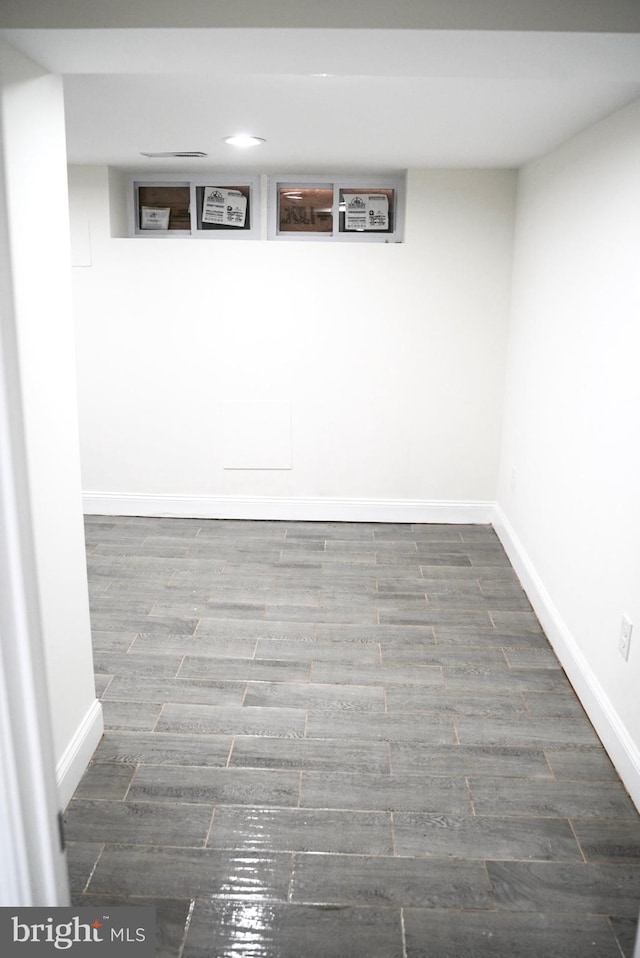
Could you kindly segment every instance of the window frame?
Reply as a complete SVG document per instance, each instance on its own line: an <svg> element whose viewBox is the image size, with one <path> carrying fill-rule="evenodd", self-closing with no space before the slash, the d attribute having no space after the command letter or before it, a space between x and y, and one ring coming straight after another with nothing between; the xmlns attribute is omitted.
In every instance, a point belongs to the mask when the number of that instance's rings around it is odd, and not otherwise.
<svg viewBox="0 0 640 958"><path fill-rule="evenodd" d="M326 176L285 174L269 176L267 213L268 221L267 239L279 241L315 242L404 243L405 207L406 183L404 174L389 174L367 174L362 176L331 174ZM332 215L332 231L280 230L280 190L298 190L330 188L333 192ZM341 213L340 194L344 189L352 191L356 190L372 194L393 189L392 228L388 231L348 231L341 227L340 218Z"/></svg>
<svg viewBox="0 0 640 958"><path fill-rule="evenodd" d="M137 238L168 239L191 238L209 240L255 240L261 238L261 203L260 176L241 172L213 172L193 174L172 173L136 173L130 176L128 192L128 210L129 236ZM140 228L139 213L140 209L139 188L146 187L188 187L190 192L190 203L189 208L190 226L189 230L167 229L149 230ZM247 210L250 226L239 228L203 229L197 206L198 190L215 186L225 189L238 188L248 191Z"/></svg>

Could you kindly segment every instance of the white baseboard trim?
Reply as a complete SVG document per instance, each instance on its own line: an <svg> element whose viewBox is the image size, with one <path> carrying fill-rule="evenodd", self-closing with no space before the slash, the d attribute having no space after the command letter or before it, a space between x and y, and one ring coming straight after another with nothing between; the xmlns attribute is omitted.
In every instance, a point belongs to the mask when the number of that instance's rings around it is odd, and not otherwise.
<svg viewBox="0 0 640 958"><path fill-rule="evenodd" d="M300 497L293 498L261 496L247 497L197 497L177 495L146 495L85 492L83 499L85 513L91 515L106 515L265 520L436 523L489 523L493 520L495 503L491 501L468 501L351 499Z"/></svg>
<svg viewBox="0 0 640 958"><path fill-rule="evenodd" d="M66 807L76 789L89 762L103 735L104 726L102 706L96 698L89 709L56 767L56 774L59 798L62 808Z"/></svg>
<svg viewBox="0 0 640 958"><path fill-rule="evenodd" d="M551 644L583 706L635 805L640 812L640 750L629 735L613 705L581 651L573 635L567 627L510 523L500 507L496 506L493 525Z"/></svg>

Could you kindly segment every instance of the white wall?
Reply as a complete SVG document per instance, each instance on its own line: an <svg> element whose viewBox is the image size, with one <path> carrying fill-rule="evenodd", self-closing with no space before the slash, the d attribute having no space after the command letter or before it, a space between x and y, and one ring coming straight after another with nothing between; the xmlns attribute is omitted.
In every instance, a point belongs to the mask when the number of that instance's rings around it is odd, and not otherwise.
<svg viewBox="0 0 640 958"><path fill-rule="evenodd" d="M110 238L107 169L75 168L69 176L75 225L81 242L90 220L92 266L74 269L83 485L93 496L87 507L117 511L212 511L241 500L240 515L250 502L273 498L271 509L326 503L349 505L370 503L369 517L389 518L394 506L441 503L482 505L495 499L503 390L515 183L513 172L411 172L408 183L406 243L395 245L200 241L185 239ZM258 457L252 469L230 469L224 442L223 402L291 403L291 469L264 469ZM259 407L268 419L277 406Z"/></svg>
<svg viewBox="0 0 640 958"><path fill-rule="evenodd" d="M94 692L82 519L69 252L69 222L66 183L66 157L62 86L59 78L53 77L6 45L2 44L1 98L5 180L14 300L12 312L17 346L37 578L42 621L55 756L62 801L70 795L100 735L100 710Z"/></svg>
<svg viewBox="0 0 640 958"><path fill-rule="evenodd" d="M640 105L639 101L581 134L544 159L528 166L520 174L506 415L499 492L502 530L550 635L571 678L636 801L640 805L640 497L640 286L638 282L640 183ZM628 663L616 651L621 615L626 613L635 624Z"/></svg>

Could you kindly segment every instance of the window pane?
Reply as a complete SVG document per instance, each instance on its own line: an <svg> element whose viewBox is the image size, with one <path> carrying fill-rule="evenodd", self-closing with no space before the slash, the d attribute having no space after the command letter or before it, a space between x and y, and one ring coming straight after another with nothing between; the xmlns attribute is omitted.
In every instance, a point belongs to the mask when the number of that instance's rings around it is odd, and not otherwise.
<svg viewBox="0 0 640 958"><path fill-rule="evenodd" d="M228 231L251 230L251 217L250 188L247 184L238 186L210 187L196 186L197 226L198 230Z"/></svg>
<svg viewBox="0 0 640 958"><path fill-rule="evenodd" d="M278 206L279 210L278 227L280 232L300 232L331 233L333 229L333 186L314 187L300 186L279 186L278 191Z"/></svg>
<svg viewBox="0 0 640 958"><path fill-rule="evenodd" d="M389 188L374 189L370 187L352 187L340 189L339 215L339 228L341 232L392 233L394 228L394 190Z"/></svg>
<svg viewBox="0 0 640 958"><path fill-rule="evenodd" d="M190 186L161 186L147 185L138 187L138 222L140 230L183 230L190 231L191 227L190 214Z"/></svg>

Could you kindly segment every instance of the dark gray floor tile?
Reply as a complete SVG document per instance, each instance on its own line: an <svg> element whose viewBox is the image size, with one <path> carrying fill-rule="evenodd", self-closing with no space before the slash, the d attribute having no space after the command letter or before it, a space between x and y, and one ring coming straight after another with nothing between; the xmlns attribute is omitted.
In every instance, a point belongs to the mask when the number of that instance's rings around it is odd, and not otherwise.
<svg viewBox="0 0 640 958"><path fill-rule="evenodd" d="M543 958L584 958L589 955L593 958L620 958L614 936L605 917L586 915L556 915L548 913L522 913L454 911L439 911L409 908L403 911L406 942L406 958Z"/></svg>
<svg viewBox="0 0 640 958"><path fill-rule="evenodd" d="M66 848L67 867L70 890L77 893L82 893L86 887L104 847L103 843L91 842L76 843L67 841Z"/></svg>
<svg viewBox="0 0 640 958"><path fill-rule="evenodd" d="M207 571L198 573L179 571L173 574L167 585L164 595L167 599L174 595L184 598L190 595L204 598L216 595L222 597L228 593L243 590L245 594L262 593L266 590L277 587L278 581L277 576L238 571L233 573L225 570L223 574Z"/></svg>
<svg viewBox="0 0 640 958"><path fill-rule="evenodd" d="M206 623L210 623L216 619L259 619L264 618L266 607L262 601L255 601L251 600L237 601L219 598L210 600L206 606L206 615L204 607L200 606L194 614ZM307 612L306 619L308 620L312 615L313 610L306 606Z"/></svg>
<svg viewBox="0 0 640 958"><path fill-rule="evenodd" d="M120 898L116 896L105 895L95 896L87 894L74 894L71 903L76 907L88 906L103 909L125 905L130 906L152 906L156 911L156 947L155 958L175 958L180 954L186 934L187 922L191 911L192 903L189 898L177 899L166 898L155 899L134 897Z"/></svg>
<svg viewBox="0 0 640 958"><path fill-rule="evenodd" d="M464 554L456 554L448 551L437 554L426 555L422 549L417 560L424 576L427 577L432 574L430 570L438 568L449 567L471 567L471 561L468 555Z"/></svg>
<svg viewBox="0 0 640 958"><path fill-rule="evenodd" d="M523 691L562 691L568 688L568 681L562 670L514 669L507 667L476 667L454 666L443 668L445 686L451 690L464 689L485 689L489 694L491 690L500 690L514 692Z"/></svg>
<svg viewBox="0 0 640 958"><path fill-rule="evenodd" d="M474 549L469 548L469 554L472 566L485 567L495 566L506 569L510 568L508 561L505 554L501 549L495 548L486 549L482 548Z"/></svg>
<svg viewBox="0 0 640 958"><path fill-rule="evenodd" d="M220 682L191 678L165 679L142 675L130 675L122 674L114 677L103 697L103 701L131 701L141 703L174 703L216 705L225 706L242 704L246 682Z"/></svg>
<svg viewBox="0 0 640 958"><path fill-rule="evenodd" d="M473 777L470 783L475 810L478 815L493 815L498 809L501 815L516 816L565 817L581 819L600 818L606 820L636 820L637 814L622 785L616 782L592 782L587 789L583 782L561 781L540 781L533 779L484 779Z"/></svg>
<svg viewBox="0 0 640 958"><path fill-rule="evenodd" d="M452 628L445 626L437 626L435 632L438 646L443 648L468 648L475 647L481 649L497 648L506 649L516 648L549 650L549 645L546 636L541 632L525 632L517 633L490 628L474 629Z"/></svg>
<svg viewBox="0 0 640 958"><path fill-rule="evenodd" d="M463 815L471 813L472 809L468 790L463 777L453 778L429 774L375 775L367 773L349 774L342 772L302 772L300 807L390 811L411 811L453 815Z"/></svg>
<svg viewBox="0 0 640 958"><path fill-rule="evenodd" d="M297 582L314 588L323 593L332 594L338 602L347 597L358 596L362 599L366 598L370 599L378 593L376 579L372 569L369 574L349 575L347 571L335 574L324 572L319 575L312 570L304 578L298 571L290 578L292 583ZM289 585L288 580L280 579L284 587Z"/></svg>
<svg viewBox="0 0 640 958"><path fill-rule="evenodd" d="M559 780L619 782L619 778L608 756L603 747L560 747L554 746L544 748L547 760L555 776Z"/></svg>
<svg viewBox="0 0 640 958"><path fill-rule="evenodd" d="M418 540L425 539L429 541L444 542L451 540L456 541L462 541L478 536L482 538L490 538L492 534L492 526L484 525L479 525L439 523L412 523L409 527Z"/></svg>
<svg viewBox="0 0 640 958"><path fill-rule="evenodd" d="M312 622L317 623L365 623L376 624L378 620L378 615L375 605L371 604L370 608L355 607L345 599L345 606L318 606L314 608L306 606L267 605L265 609L265 620L270 621Z"/></svg>
<svg viewBox="0 0 640 958"><path fill-rule="evenodd" d="M286 539L302 539L306 536L313 538L334 539L360 539L364 541L371 541L375 532L379 527L378 523L370 522L347 523L340 521L329 521L300 520L285 523L287 530Z"/></svg>
<svg viewBox="0 0 640 958"><path fill-rule="evenodd" d="M106 595L124 599L130 597L134 600L142 595L151 596L154 600L176 594L177 590L173 584L176 573L163 569L157 574L137 575L131 578L120 576L114 577ZM194 590L195 586L191 586L190 591Z"/></svg>
<svg viewBox="0 0 640 958"><path fill-rule="evenodd" d="M112 592L108 592L92 597L90 604L91 618L97 620L106 616L115 616L119 617L133 615L140 616L149 614L157 602L148 592L144 595L136 594L120 594Z"/></svg>
<svg viewBox="0 0 640 958"><path fill-rule="evenodd" d="M159 653L158 654L146 653L146 654L94 651L93 657L95 673L101 674L118 675L122 673L130 676L134 674L170 678L175 677L183 660L183 656L179 654L175 655Z"/></svg>
<svg viewBox="0 0 640 958"><path fill-rule="evenodd" d="M442 717L426 713L422 714L388 713L370 713L312 711L308 713L306 731L307 738L329 738L334 737L344 740L361 740L395 742L406 742L417 741L434 744L454 744L456 740L452 720L448 717Z"/></svg>
<svg viewBox="0 0 640 958"><path fill-rule="evenodd" d="M416 586L422 581L422 591L426 591L431 597L458 596L482 597L483 594L478 579L470 577L466 579L448 577L446 569L443 573L434 575L427 578L423 576L421 580L416 580Z"/></svg>
<svg viewBox="0 0 640 958"><path fill-rule="evenodd" d="M627 822L611 822L599 821L574 821L574 828L575 833L587 860L593 862L625 863L640 864L640 821L636 820Z"/></svg>
<svg viewBox="0 0 640 958"><path fill-rule="evenodd" d="M538 634L543 634L540 624L533 611L501 611L494 609L491 613L491 618L496 630L508 632L521 633L532 632Z"/></svg>
<svg viewBox="0 0 640 958"><path fill-rule="evenodd" d="M177 705L165 705L162 711L156 731L205 734L259 735L292 737L304 735L305 716L304 711L294 708L228 707Z"/></svg>
<svg viewBox="0 0 640 958"><path fill-rule="evenodd" d="M94 677L94 681L96 697L99 698L103 695L113 676L106 674L95 673Z"/></svg>
<svg viewBox="0 0 640 958"><path fill-rule="evenodd" d="M295 739L239 736L235 738L229 762L230 767L330 770L340 769L348 773L361 771L389 773L389 750L385 742L367 742L341 741L335 738L329 739L299 738Z"/></svg>
<svg viewBox="0 0 640 958"><path fill-rule="evenodd" d="M505 653L509 666L513 668L540 669L560 669L561 665L558 659L551 649L506 649Z"/></svg>
<svg viewBox="0 0 640 958"><path fill-rule="evenodd" d="M197 635L166 635L142 633L136 637L131 647L131 652L146 654L150 652L184 656L188 654L203 656L209 655L219 658L240 658L244 659L253 657L257 640L252 638L238 638L232 635L226 638L221 635L215 637L198 633Z"/></svg>
<svg viewBox="0 0 640 958"><path fill-rule="evenodd" d="M302 682L310 680L310 663L303 660L294 661L267 656L262 657L260 641L256 659L227 659L204 656L185 656L177 677L184 678L198 677L225 681L255 681ZM296 647L312 643L292 642ZM270 640L265 640L265 646L271 645Z"/></svg>
<svg viewBox="0 0 640 958"><path fill-rule="evenodd" d="M397 813L393 816L396 853L401 856L421 856L433 858L508 860L577 861L584 860L567 819L546 820L527 818L474 817L470 816L459 817L436 815Z"/></svg>
<svg viewBox="0 0 640 958"><path fill-rule="evenodd" d="M102 706L104 725L105 729L152 730L157 722L162 706L154 703L140 703L133 701L128 702L114 701L103 701Z"/></svg>
<svg viewBox="0 0 640 958"><path fill-rule="evenodd" d="M164 573L168 578L178 571L188 571L197 575L207 572L214 574L222 574L227 567L228 561L224 555L221 557L216 555L216 551L214 548L206 558L200 555L183 558L149 557L131 557L127 560L124 572L124 577L142 579L150 577L153 581L157 581Z"/></svg>
<svg viewBox="0 0 640 958"><path fill-rule="evenodd" d="M327 904L392 905L482 909L494 907L484 866L479 863L377 856L311 855L295 854L291 887L291 901L309 904Z"/></svg>
<svg viewBox="0 0 640 958"><path fill-rule="evenodd" d="M501 715L509 716L527 712L522 695L502 691L494 692L489 696L484 691L453 691L446 689L402 688L389 688L386 692L387 708L389 712L418 712L423 711L439 713L446 715L473 715L478 716Z"/></svg>
<svg viewBox="0 0 640 958"><path fill-rule="evenodd" d="M486 862L498 908L510 911L578 912L636 918L640 896L640 866L630 865L499 862Z"/></svg>
<svg viewBox="0 0 640 958"><path fill-rule="evenodd" d="M380 663L380 646L372 642L331 642L263 639L258 641L256 658L284 660L294 662L302 662L308 664L313 661L326 662L334 662L357 665L376 663Z"/></svg>
<svg viewBox="0 0 640 958"><path fill-rule="evenodd" d="M93 762L86 770L74 794L75 798L121 800L125 798L135 771L135 766L122 764Z"/></svg>
<svg viewBox="0 0 640 958"><path fill-rule="evenodd" d="M204 847L211 821L213 809L209 806L188 804L157 804L122 801L93 801L73 799L67 808L64 819L64 831L68 841L83 842L104 842L129 844Z"/></svg>
<svg viewBox="0 0 640 958"><path fill-rule="evenodd" d="M561 745L599 745L599 740L587 718L536 717L528 716L511 716L507 718L501 717L485 717L481 718L456 717L456 726L460 743L464 745L482 744L489 745L525 745L540 746L556 744Z"/></svg>
<svg viewBox="0 0 640 958"><path fill-rule="evenodd" d="M96 554L126 556L172 558L183 558L187 556L189 547L194 541L193 537L189 540L181 539L179 531L171 536L152 535L144 536L141 540L136 537L115 538L108 542L100 543L96 550Z"/></svg>
<svg viewBox="0 0 640 958"><path fill-rule="evenodd" d="M311 682L326 685L340 685L407 686L441 687L443 683L441 667L433 666L395 664L354 664L323 662L314 662L312 666Z"/></svg>
<svg viewBox="0 0 640 958"><path fill-rule="evenodd" d="M241 535L269 540L280 541L285 538L287 530L287 523L278 521L256 520L209 519L197 521L201 524L198 530L198 538L217 539L230 537L234 539Z"/></svg>
<svg viewBox="0 0 640 958"><path fill-rule="evenodd" d="M317 537L308 536L297 539L291 536L285 536L282 546L283 555L297 552L309 553L324 552L330 548L334 548L338 543L334 540L330 541L320 535ZM358 551L362 545L356 545L354 551Z"/></svg>
<svg viewBox="0 0 640 958"><path fill-rule="evenodd" d="M109 632L94 630L92 628L92 645L94 652L102 651L109 652L120 652L125 653L130 647L136 637L136 632Z"/></svg>
<svg viewBox="0 0 640 958"><path fill-rule="evenodd" d="M610 917L609 922L618 943L623 958L636 958L635 945L639 927L637 918Z"/></svg>
<svg viewBox="0 0 640 958"><path fill-rule="evenodd" d="M368 958L403 958L401 909L308 906L288 903L230 903L215 901L197 901L187 937L183 958L279 958L341 958L361 956Z"/></svg>
<svg viewBox="0 0 640 958"><path fill-rule="evenodd" d="M434 630L430 627L410 626L377 625L354 625L348 624L342 625L318 624L316 632L318 642L325 643L329 642L348 643L380 643L385 650L394 647L404 648L411 647L435 646Z"/></svg>
<svg viewBox="0 0 640 958"><path fill-rule="evenodd" d="M352 574L354 567L367 567L372 568L376 563L377 554L373 543L358 543L353 551L327 549L321 554L317 552L316 557L321 559L323 568L331 571L342 565L348 574ZM389 561L385 554L380 561Z"/></svg>
<svg viewBox="0 0 640 958"><path fill-rule="evenodd" d="M419 595L424 602L426 597L427 587L427 582L422 576L414 578L378 578L377 583L377 591L380 596L398 596ZM478 586L475 590L479 591Z"/></svg>
<svg viewBox="0 0 640 958"><path fill-rule="evenodd" d="M106 731L95 753L96 761L106 763L119 763L155 765L226 766L231 749L233 739L231 735L206 735L153 732Z"/></svg>
<svg viewBox="0 0 640 958"><path fill-rule="evenodd" d="M485 581L489 580L513 582L514 572L511 566L502 564L498 565L490 564L482 565L475 562L472 564L469 556L455 556L451 558L462 560L457 562L446 561L452 557L446 556L444 562L436 556L429 556L428 558L420 560L420 573L426 579L432 578L437 579L445 578L472 581Z"/></svg>
<svg viewBox="0 0 640 958"><path fill-rule="evenodd" d="M383 555L378 557L374 565L368 569L368 573L380 578L391 579L401 578L414 579L422 576L422 572L416 557L400 563L389 561L389 556Z"/></svg>
<svg viewBox="0 0 640 958"><path fill-rule="evenodd" d="M417 551L416 542L410 539L387 539L381 538L378 534L373 543L372 548L375 553L382 556L392 553L403 555L415 556ZM326 552L361 552L365 551L361 542L351 540L329 539L326 542Z"/></svg>
<svg viewBox="0 0 640 958"><path fill-rule="evenodd" d="M127 797L131 801L164 802L214 805L219 804L234 804L268 806L298 806L300 779L297 771L263 769L193 767L172 767L140 766L137 770Z"/></svg>
<svg viewBox="0 0 640 958"><path fill-rule="evenodd" d="M92 630L103 631L149 633L165 635L170 634L193 634L198 623L198 619L178 616L165 617L146 615L129 615L125 613L116 615L100 613L92 616Z"/></svg>
<svg viewBox="0 0 640 958"><path fill-rule="evenodd" d="M446 547L439 541L422 540L418 542L417 549L419 555L427 558L434 555L438 556L444 553L465 555L488 554L492 556L496 555L502 562L506 562L506 556L499 542L495 540L484 542L471 541L465 542L461 536L459 542L451 538Z"/></svg>
<svg viewBox="0 0 640 958"><path fill-rule="evenodd" d="M503 670L507 665L504 653L501 648L489 649L467 648L448 648L428 646L424 646L418 649L414 648L403 649L395 647L383 647L383 661L386 665L405 661L410 664L437 667L449 667L478 668L493 667Z"/></svg>
<svg viewBox="0 0 640 958"><path fill-rule="evenodd" d="M567 689L554 692L544 692L526 691L522 693L529 713L534 716L550 716L582 718L587 721L586 715L579 701L572 690Z"/></svg>
<svg viewBox="0 0 640 958"><path fill-rule="evenodd" d="M485 628L491 626L491 620L487 612L468 611L464 610L450 611L433 610L428 607L423 610L417 609L404 609L381 611L379 615L380 624L400 624L436 627L446 625L450 627L457 626L468 628Z"/></svg>
<svg viewBox="0 0 640 958"><path fill-rule="evenodd" d="M254 808L221 806L215 809L213 825L207 844L211 847L245 850L315 852L378 855L394 855L390 814L385 812L369 812L299 808Z"/></svg>
<svg viewBox="0 0 640 958"><path fill-rule="evenodd" d="M391 770L398 775L422 769L434 775L449 775L478 776L485 789L490 790L492 780L497 776L520 779L551 779L551 773L542 749L506 746L472 746L456 745L450 746L428 745L421 743L391 743ZM505 779L504 789L510 787ZM488 777L490 781L486 782L484 777Z"/></svg>
<svg viewBox="0 0 640 958"><path fill-rule="evenodd" d="M530 609L530 605L524 594L515 592L511 595L498 598L480 593L476 595L466 594L438 594L427 590L427 596L430 608L440 610L494 610L499 607L502 612L509 610L518 611Z"/></svg>
<svg viewBox="0 0 640 958"><path fill-rule="evenodd" d="M269 639L313 639L315 635L315 627L312 621L300 622L274 621L268 622L263 620L246 618L241 621L234 619L227 620L221 619L208 619L204 618L200 620L195 637L202 641L214 639L233 640L241 643L248 640Z"/></svg>
<svg viewBox="0 0 640 958"><path fill-rule="evenodd" d="M422 594L418 593L406 593L400 594L384 592L379 592L375 597L375 602L380 614L385 613L407 612L415 610L419 613L427 609L430 605L423 590Z"/></svg>
<svg viewBox="0 0 640 958"><path fill-rule="evenodd" d="M319 585L302 583L293 578L279 581L276 576L262 576L262 583L258 583L259 576L254 576L251 584L236 584L236 577L217 576L214 589L203 595L199 603L201 615L207 616L207 609L222 601L238 603L248 603L254 605L304 605L309 607L309 618L313 615L312 611L318 604L321 592ZM182 595L179 600L187 604L189 600L187 595ZM173 596L166 596L166 602L170 601Z"/></svg>
<svg viewBox="0 0 640 958"><path fill-rule="evenodd" d="M105 847L87 890L94 895L102 894L177 897L184 896L243 900L247 901L286 900L291 871L291 856L286 854L246 853L213 849L195 849L114 845Z"/></svg>
<svg viewBox="0 0 640 958"><path fill-rule="evenodd" d="M285 686L280 684L249 682L244 705L269 708L287 707L301 709L336 709L372 711L384 711L384 692L382 688L362 686L309 684L305 685L290 683Z"/></svg>

